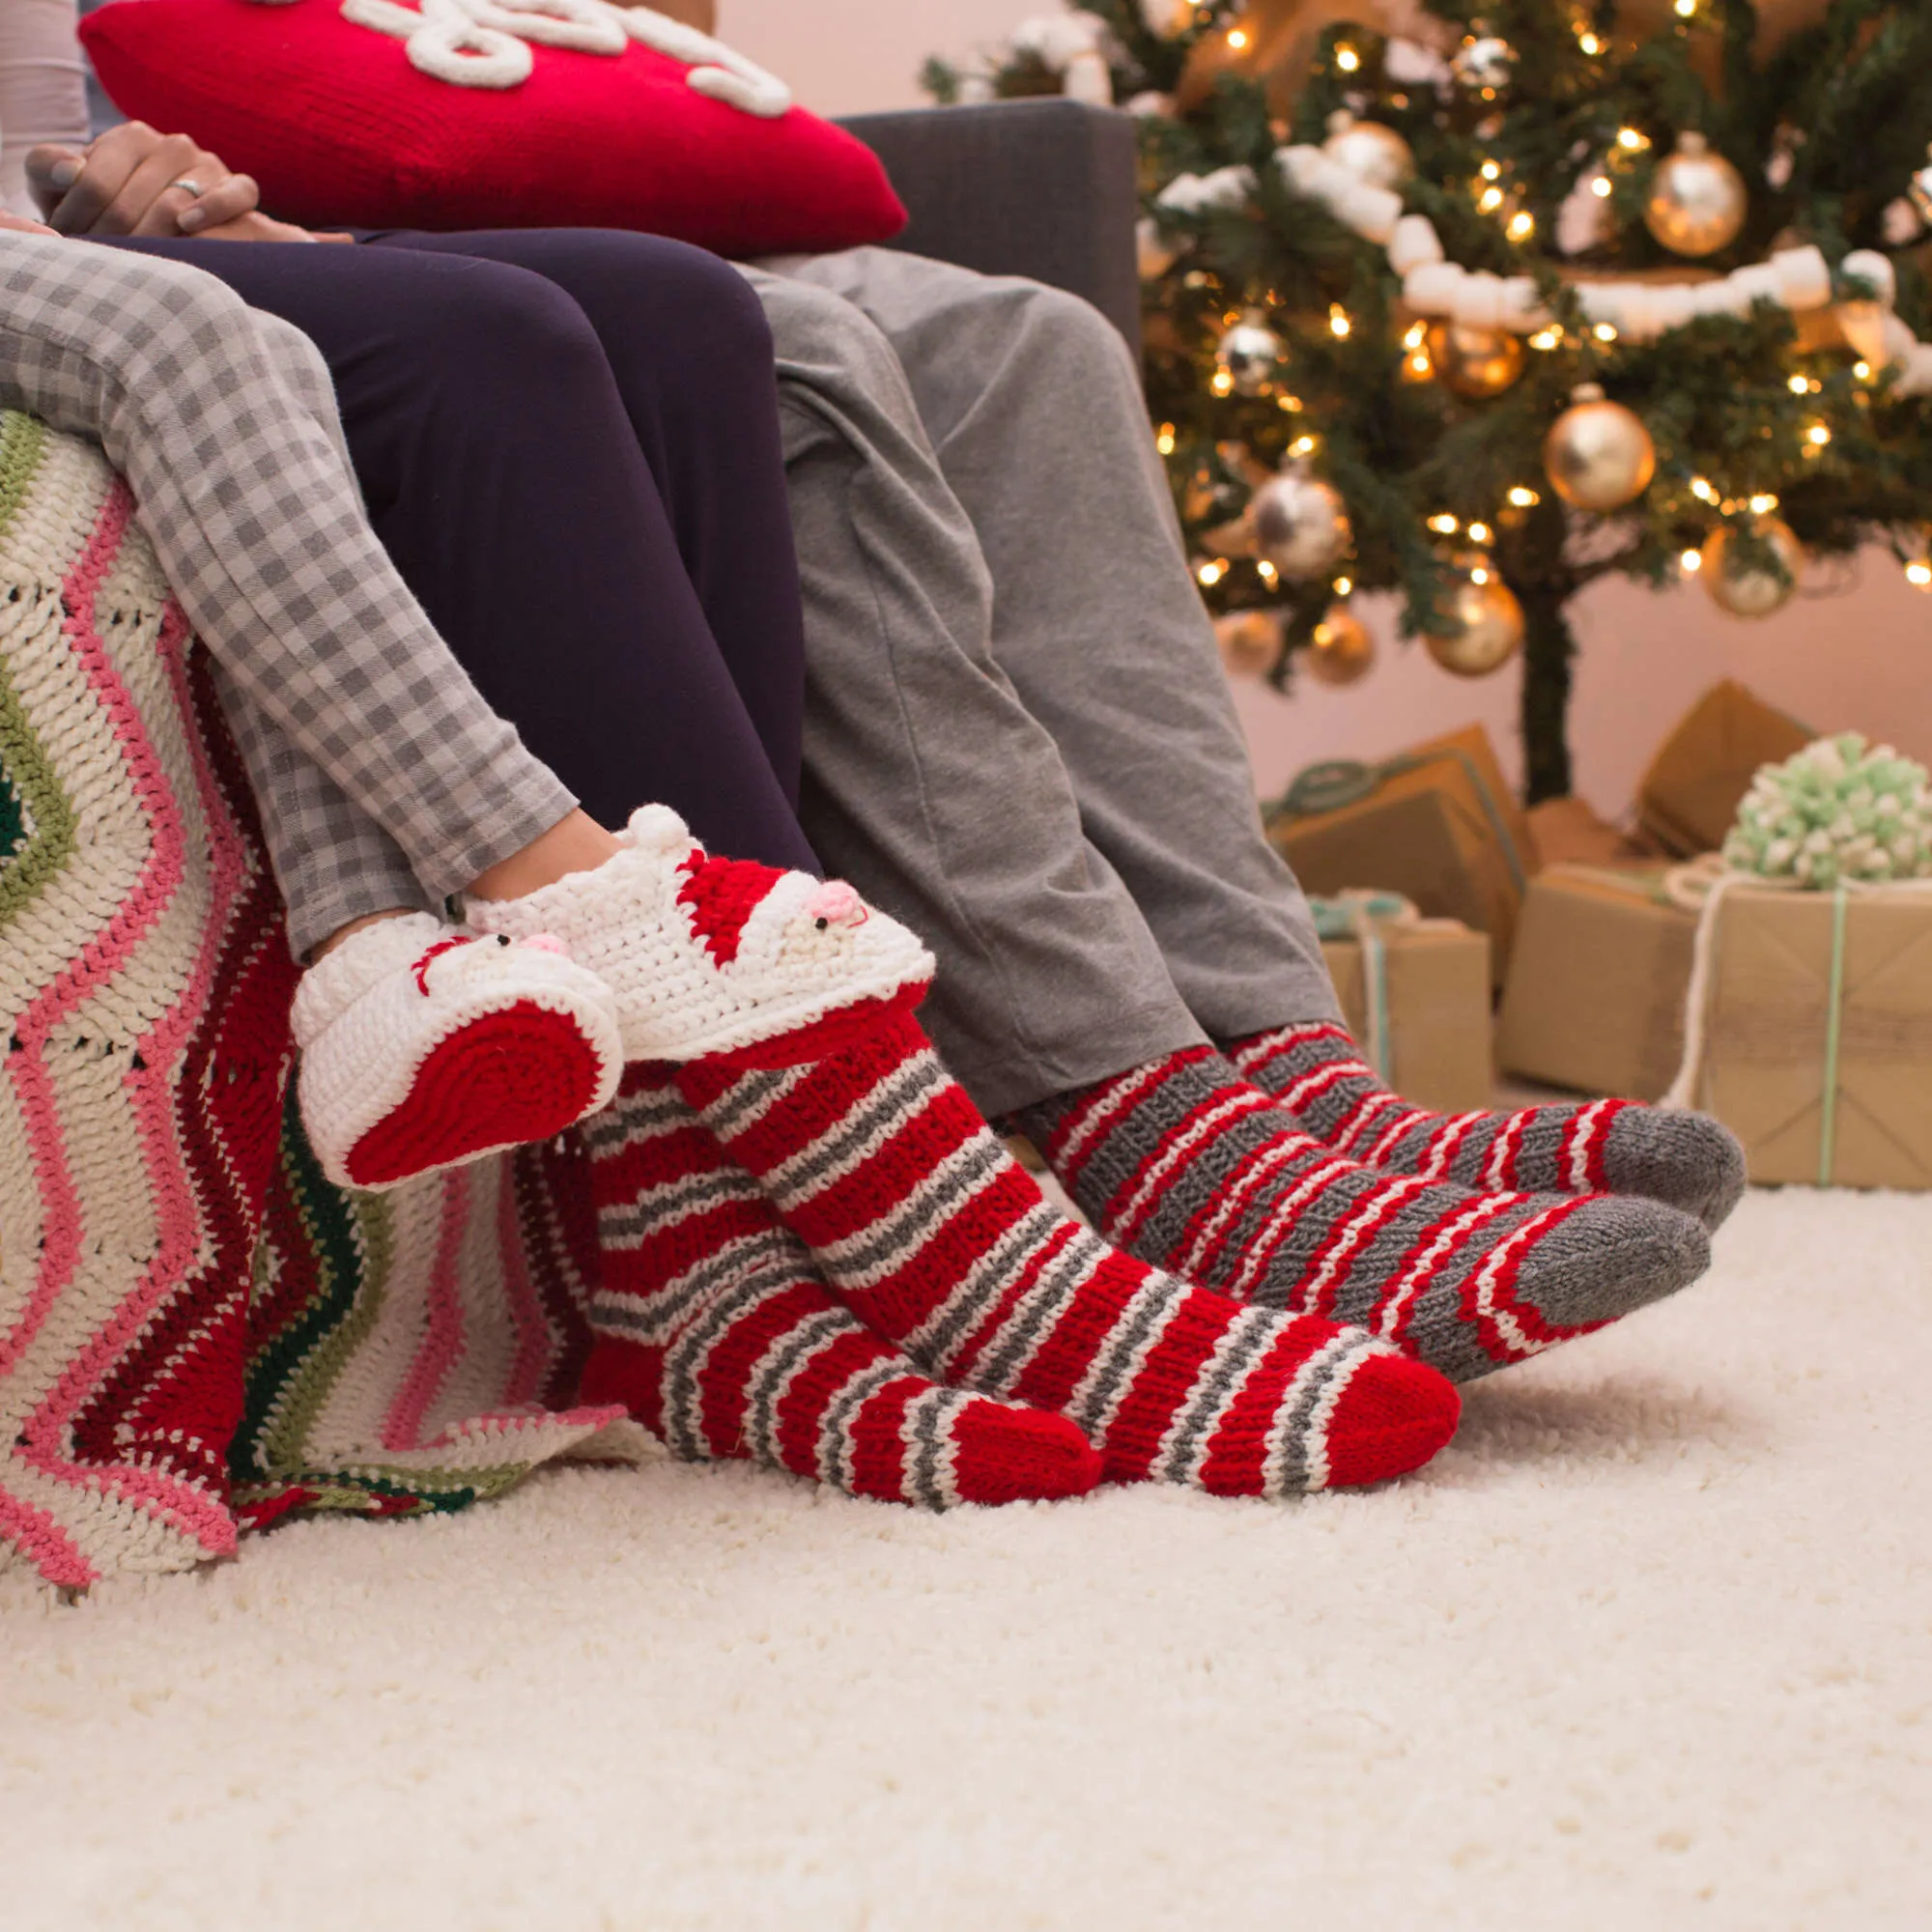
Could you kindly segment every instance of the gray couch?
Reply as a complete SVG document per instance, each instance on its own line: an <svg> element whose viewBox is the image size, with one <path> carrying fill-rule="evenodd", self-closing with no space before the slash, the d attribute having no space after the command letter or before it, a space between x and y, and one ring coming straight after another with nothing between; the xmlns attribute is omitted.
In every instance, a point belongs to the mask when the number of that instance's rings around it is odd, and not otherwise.
<svg viewBox="0 0 1932 1932"><path fill-rule="evenodd" d="M1139 355L1140 298L1135 243L1137 189L1134 125L1126 114L1057 98L855 116L841 124L879 154L912 218L895 245L987 272L1023 274L1081 295L1108 316Z"/></svg>

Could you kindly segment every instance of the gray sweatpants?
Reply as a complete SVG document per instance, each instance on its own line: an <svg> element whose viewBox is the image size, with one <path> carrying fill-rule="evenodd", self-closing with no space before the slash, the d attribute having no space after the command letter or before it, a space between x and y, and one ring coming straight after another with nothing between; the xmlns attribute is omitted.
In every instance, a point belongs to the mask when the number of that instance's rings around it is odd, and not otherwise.
<svg viewBox="0 0 1932 1932"><path fill-rule="evenodd" d="M1262 835L1250 768L1149 429L1137 375L1119 334L1086 302L1026 280L989 277L894 251L867 248L751 269L776 339L790 497L807 601L804 827L826 865L923 934L941 962L924 1016L947 1060L985 1113L1003 1113L1177 1049L1290 1021L1340 1017L1304 896Z"/></svg>
<svg viewBox="0 0 1932 1932"><path fill-rule="evenodd" d="M385 907L433 905L559 821L576 800L474 690L370 530L342 440L329 377L315 347L295 327L251 309L216 279L181 263L12 231L0 231L0 402L99 443L127 480L163 572L216 665L216 681L257 795L298 956L351 917Z"/></svg>

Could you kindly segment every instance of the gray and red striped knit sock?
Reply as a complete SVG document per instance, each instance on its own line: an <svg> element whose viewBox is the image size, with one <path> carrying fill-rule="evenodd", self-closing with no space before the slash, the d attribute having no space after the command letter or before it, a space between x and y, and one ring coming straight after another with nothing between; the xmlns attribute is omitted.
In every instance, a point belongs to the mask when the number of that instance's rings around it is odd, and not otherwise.
<svg viewBox="0 0 1932 1932"><path fill-rule="evenodd" d="M1077 1204L1106 1236L1138 1256L1237 1299L1358 1324L1459 1380L1471 1379L1602 1325L1686 1285L1708 1265L1708 1235L1694 1219L1650 1200L1475 1192L1361 1166L1297 1128L1273 1101L1208 1047L1192 1048L1020 1112L1018 1120Z"/></svg>
<svg viewBox="0 0 1932 1932"><path fill-rule="evenodd" d="M728 1151L754 1174L852 1310L938 1378L1065 1415L1101 1448L1106 1476L1115 1481L1167 1480L1222 1494L1273 1496L1380 1481L1422 1465L1451 1437L1460 1406L1445 1379L1356 1330L1240 1307L1121 1254L1047 1203L942 1065L914 1020L882 1023L867 1040L805 1067L743 1074L702 1063L679 1070L678 1083Z"/></svg>
<svg viewBox="0 0 1932 1932"><path fill-rule="evenodd" d="M1100 1458L1065 1419L935 1385L830 1295L801 1242L781 1225L754 1180L727 1157L675 1089L668 1067L641 1063L627 1069L619 1098L586 1126L599 1228L602 1285L589 1313L597 1340L582 1379L584 1400L623 1403L681 1458L690 1461L744 1459L781 1467L857 1495L939 1508L1084 1494L1100 1480Z"/></svg>
<svg viewBox="0 0 1932 1932"><path fill-rule="evenodd" d="M1330 1022L1268 1030L1233 1042L1225 1051L1239 1072L1273 1095L1306 1129L1341 1152L1372 1166L1484 1189L1512 1188L1569 1193L1609 1192L1649 1197L1694 1215L1714 1233L1739 1202L1746 1185L1746 1160L1735 1135L1712 1118L1610 1099L1447 1116L1413 1107L1391 1092L1363 1060L1346 1030Z"/></svg>

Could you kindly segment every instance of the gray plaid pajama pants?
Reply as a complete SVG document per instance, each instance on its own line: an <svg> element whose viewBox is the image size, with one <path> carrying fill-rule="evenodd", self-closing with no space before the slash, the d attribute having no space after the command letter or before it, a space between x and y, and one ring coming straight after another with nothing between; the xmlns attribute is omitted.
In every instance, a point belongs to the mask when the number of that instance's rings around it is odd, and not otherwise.
<svg viewBox="0 0 1932 1932"><path fill-rule="evenodd" d="M577 800L476 693L371 531L342 440L329 376L316 348L294 327L250 308L222 284L189 266L74 242L0 230L0 402L99 443L129 484L141 526L215 666L217 686L256 792L298 958L349 920L387 908L430 908L568 815Z"/></svg>

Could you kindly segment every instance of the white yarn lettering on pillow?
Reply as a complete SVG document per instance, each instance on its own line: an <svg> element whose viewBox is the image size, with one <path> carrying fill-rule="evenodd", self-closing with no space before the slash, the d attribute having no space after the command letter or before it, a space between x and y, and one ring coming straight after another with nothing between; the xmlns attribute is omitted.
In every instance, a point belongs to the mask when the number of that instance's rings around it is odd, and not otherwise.
<svg viewBox="0 0 1932 1932"><path fill-rule="evenodd" d="M532 43L613 57L632 40L689 67L685 81L694 91L758 118L778 118L792 106L792 93L782 81L716 38L647 8L610 5L606 0L522 0L512 7L490 0L420 0L419 8L401 5L398 0L341 0L341 14L350 21L403 41L409 60L418 71L450 84L502 90L520 85L533 70ZM257 0L257 4L286 4L286 0Z"/></svg>

